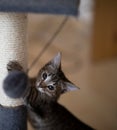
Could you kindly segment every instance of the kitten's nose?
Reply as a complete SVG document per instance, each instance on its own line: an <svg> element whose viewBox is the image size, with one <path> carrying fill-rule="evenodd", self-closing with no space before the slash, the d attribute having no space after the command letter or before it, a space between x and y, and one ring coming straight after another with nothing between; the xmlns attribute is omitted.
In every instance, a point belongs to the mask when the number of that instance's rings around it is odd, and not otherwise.
<svg viewBox="0 0 117 130"><path fill-rule="evenodd" d="M46 88L46 84L42 81L39 86L41 88Z"/></svg>

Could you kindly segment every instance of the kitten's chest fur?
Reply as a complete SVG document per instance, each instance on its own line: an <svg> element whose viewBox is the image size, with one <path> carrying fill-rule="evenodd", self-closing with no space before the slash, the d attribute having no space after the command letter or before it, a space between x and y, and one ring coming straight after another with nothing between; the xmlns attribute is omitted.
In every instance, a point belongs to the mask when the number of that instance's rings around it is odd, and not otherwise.
<svg viewBox="0 0 117 130"><path fill-rule="evenodd" d="M31 118L31 122L33 126L35 129L36 130L92 130L92 128L83 123L74 116L65 108L61 105L55 102L54 103L48 104L44 104L41 106L35 106L31 111L30 109L29 116L30 120Z"/></svg>

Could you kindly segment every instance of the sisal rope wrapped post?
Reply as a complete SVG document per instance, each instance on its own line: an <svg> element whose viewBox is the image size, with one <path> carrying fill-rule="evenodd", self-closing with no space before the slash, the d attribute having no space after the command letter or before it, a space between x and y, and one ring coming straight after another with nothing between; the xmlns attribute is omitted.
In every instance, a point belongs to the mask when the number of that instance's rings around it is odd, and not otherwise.
<svg viewBox="0 0 117 130"><path fill-rule="evenodd" d="M20 98L15 99L8 97L5 93L3 89L3 81L7 75L8 73L6 67L9 61L14 60L16 60L24 67L25 71L27 67L27 63L26 38L27 16L26 14L12 13L0 13L0 129L9 130L26 130L26 118L27 120L26 113L26 109L24 105L23 104L23 100Z"/></svg>

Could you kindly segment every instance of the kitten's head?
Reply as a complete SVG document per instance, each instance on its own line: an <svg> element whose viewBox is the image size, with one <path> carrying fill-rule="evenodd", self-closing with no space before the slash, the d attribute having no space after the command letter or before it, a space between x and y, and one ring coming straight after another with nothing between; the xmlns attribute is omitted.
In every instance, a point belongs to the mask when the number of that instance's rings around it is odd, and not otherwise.
<svg viewBox="0 0 117 130"><path fill-rule="evenodd" d="M79 88L77 87L72 83L68 80L61 69L61 55L59 52L53 59L46 64L45 65L39 72L36 84L36 87L40 93L44 96L50 100L55 101L58 99L61 94L69 91L76 90Z"/></svg>

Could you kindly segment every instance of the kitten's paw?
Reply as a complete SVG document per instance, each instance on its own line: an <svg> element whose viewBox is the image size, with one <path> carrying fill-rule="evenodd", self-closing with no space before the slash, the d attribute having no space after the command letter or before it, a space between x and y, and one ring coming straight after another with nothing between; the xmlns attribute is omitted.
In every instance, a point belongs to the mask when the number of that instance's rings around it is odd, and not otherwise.
<svg viewBox="0 0 117 130"><path fill-rule="evenodd" d="M23 71L23 67L16 61L15 60L13 61L9 61L9 63L7 65L7 69L9 72L14 70Z"/></svg>

